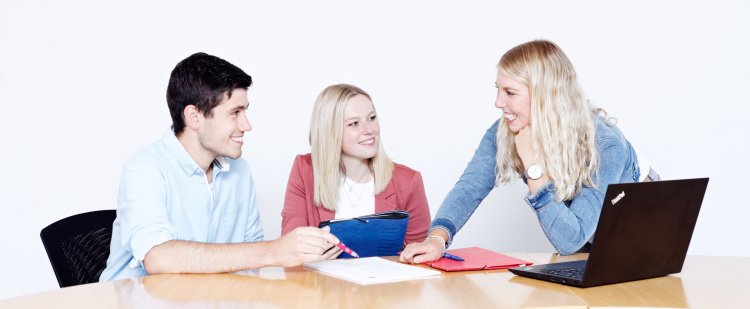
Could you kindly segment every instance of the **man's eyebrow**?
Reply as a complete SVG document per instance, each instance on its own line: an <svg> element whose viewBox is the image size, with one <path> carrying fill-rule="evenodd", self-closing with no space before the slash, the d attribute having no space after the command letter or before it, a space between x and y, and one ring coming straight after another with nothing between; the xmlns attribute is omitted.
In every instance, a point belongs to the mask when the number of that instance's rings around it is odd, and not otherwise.
<svg viewBox="0 0 750 309"><path fill-rule="evenodd" d="M249 106L249 104L248 104L244 106L237 106L231 109L230 112L232 112L240 110L246 110Z"/></svg>

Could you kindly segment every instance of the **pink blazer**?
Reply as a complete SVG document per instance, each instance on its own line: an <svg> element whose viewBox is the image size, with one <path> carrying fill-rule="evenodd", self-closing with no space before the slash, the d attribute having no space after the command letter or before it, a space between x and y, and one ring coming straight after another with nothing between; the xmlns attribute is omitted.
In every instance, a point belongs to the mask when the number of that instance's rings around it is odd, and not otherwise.
<svg viewBox="0 0 750 309"><path fill-rule="evenodd" d="M405 238L405 244L421 241L425 239L431 221L429 209L424 189L424 185L420 173L403 165L395 164L392 178L385 190L375 196L375 212L381 212L391 210L405 210L410 213L410 217ZM282 215L282 236L299 226L317 226L322 221L330 220L335 218L335 212L321 207L315 206L313 194L314 190L312 163L310 154L298 155L295 159L289 178Z"/></svg>

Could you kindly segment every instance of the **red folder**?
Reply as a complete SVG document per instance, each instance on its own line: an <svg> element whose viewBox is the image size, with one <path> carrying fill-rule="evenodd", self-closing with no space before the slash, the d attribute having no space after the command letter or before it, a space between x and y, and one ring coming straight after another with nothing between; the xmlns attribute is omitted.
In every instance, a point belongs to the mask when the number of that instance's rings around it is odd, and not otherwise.
<svg viewBox="0 0 750 309"><path fill-rule="evenodd" d="M446 271L490 270L491 269L504 269L518 267L524 265L530 265L534 263L519 259L478 247L471 247L467 248L448 250L445 252L461 257L465 261L458 261L442 257L435 261L426 263L428 266Z"/></svg>

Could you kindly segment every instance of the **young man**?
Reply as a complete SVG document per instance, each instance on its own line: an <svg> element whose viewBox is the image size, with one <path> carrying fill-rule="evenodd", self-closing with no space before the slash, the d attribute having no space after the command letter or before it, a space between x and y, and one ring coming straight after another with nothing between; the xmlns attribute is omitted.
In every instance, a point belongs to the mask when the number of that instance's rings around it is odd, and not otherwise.
<svg viewBox="0 0 750 309"><path fill-rule="evenodd" d="M167 91L167 100L173 123L172 128L162 139L134 154L124 167L118 199L117 217L113 225L111 249L106 268L100 277L101 281L163 273L205 273L230 272L267 266L294 266L306 262L336 257L341 251L335 245L339 240L327 231L313 227L299 228L275 241L264 241L256 200L255 190L248 163L240 157L244 134L252 129L246 115L248 106L247 89L252 83L251 77L237 67L222 59L203 53L196 53L180 62L172 71Z"/></svg>

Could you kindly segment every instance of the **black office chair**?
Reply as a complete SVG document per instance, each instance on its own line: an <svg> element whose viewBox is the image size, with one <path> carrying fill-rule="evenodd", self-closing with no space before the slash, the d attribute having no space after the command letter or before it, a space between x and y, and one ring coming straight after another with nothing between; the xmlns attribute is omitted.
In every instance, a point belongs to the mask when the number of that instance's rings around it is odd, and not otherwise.
<svg viewBox="0 0 750 309"><path fill-rule="evenodd" d="M106 266L106 261L109 255L113 221L116 217L116 210L100 210L74 215L55 222L42 229L40 235L60 287L65 287L89 283L98 282L100 275Z"/></svg>

